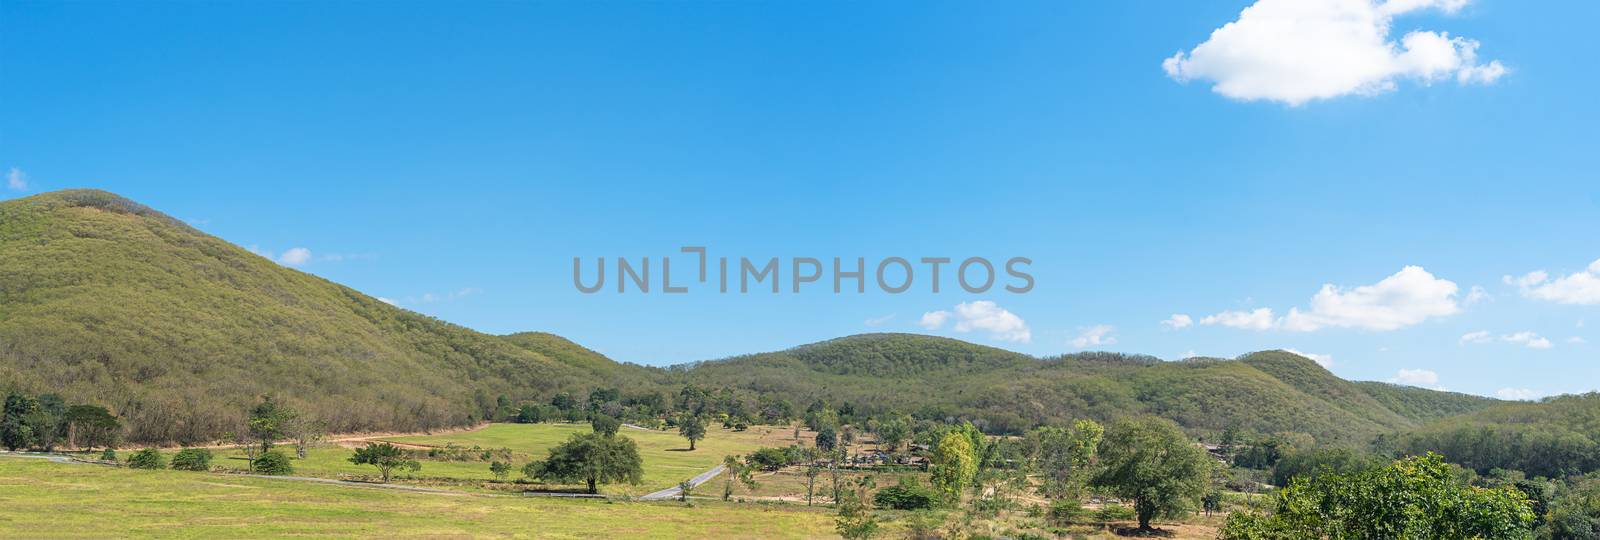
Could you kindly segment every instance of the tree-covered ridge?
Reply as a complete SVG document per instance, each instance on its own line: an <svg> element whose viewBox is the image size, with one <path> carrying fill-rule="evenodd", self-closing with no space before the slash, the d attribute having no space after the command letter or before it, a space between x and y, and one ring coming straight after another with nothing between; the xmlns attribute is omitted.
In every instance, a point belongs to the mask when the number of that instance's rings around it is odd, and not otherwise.
<svg viewBox="0 0 1600 540"><path fill-rule="evenodd" d="M817 400L850 404L866 412L911 411L920 418L969 420L990 432L1020 433L1036 425L1058 424L1073 418L1092 418L1105 421L1128 415L1153 414L1171 419L1198 435L1215 436L1230 428L1261 433L1302 433L1325 443L1363 444L1380 434L1419 426L1443 412L1466 413L1496 402L1490 399L1419 389L1398 389L1379 383L1355 383L1339 379L1311 360L1283 351L1266 351L1231 360L1199 358L1167 363L1153 357L1099 352L1073 354L1043 359L940 337L905 334L865 334L821 342L783 351L701 363L674 371L698 382L780 394L799 403Z"/></svg>
<svg viewBox="0 0 1600 540"><path fill-rule="evenodd" d="M1503 402L1470 414L1448 418L1378 441L1378 449L1388 452L1410 454L1435 451L1445 455L1450 461L1485 474L1495 469L1519 470L1531 475L1554 477L1600 470L1600 393L1552 397L1540 402Z"/></svg>
<svg viewBox="0 0 1600 540"><path fill-rule="evenodd" d="M336 431L425 429L466 424L486 416L500 393L535 398L597 383L591 369L563 363L513 343L392 306L348 288L280 265L121 197L101 191L79 190L44 194L0 203L0 391L59 394L70 401L106 405L125 420L128 440L194 442L213 439L242 425L244 405L263 395L276 395L323 419Z"/></svg>

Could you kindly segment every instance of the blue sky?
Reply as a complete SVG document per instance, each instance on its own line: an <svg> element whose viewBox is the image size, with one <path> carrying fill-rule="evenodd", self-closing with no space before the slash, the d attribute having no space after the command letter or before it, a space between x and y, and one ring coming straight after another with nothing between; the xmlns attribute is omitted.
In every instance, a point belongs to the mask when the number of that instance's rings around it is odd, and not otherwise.
<svg viewBox="0 0 1600 540"><path fill-rule="evenodd" d="M1600 377L1600 266L1600 184L1593 40L1585 39L1600 3L1439 0L1246 2L840 3L29 3L0 3L0 166L9 171L0 198L74 187L105 188L151 205L239 245L284 259L284 263L485 333L550 330L624 361L665 364L768 350L869 330L935 333L1043 356L1094 348L1180 358L1286 347L1328 357L1339 376L1517 397L1594 390ZM823 285L799 294L578 294L571 282L571 257L666 257L688 244L732 257L1030 257L1037 285L1029 294L942 292L831 294ZM930 331L923 316L943 310L950 321ZM1273 33L1286 20L1302 34Z"/></svg>

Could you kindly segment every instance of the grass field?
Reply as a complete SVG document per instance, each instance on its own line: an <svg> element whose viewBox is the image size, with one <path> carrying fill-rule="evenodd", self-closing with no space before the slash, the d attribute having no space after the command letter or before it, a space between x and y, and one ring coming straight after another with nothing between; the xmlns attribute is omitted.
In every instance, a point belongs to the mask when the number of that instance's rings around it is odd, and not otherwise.
<svg viewBox="0 0 1600 540"><path fill-rule="evenodd" d="M745 431L708 427L706 439L699 441L695 451L688 451L687 441L673 432L624 428L619 434L634 440L638 444L645 471L643 482L636 486L621 485L601 486L604 494L639 495L670 487L720 464L724 455L749 453L762 446L784 446L793 443L791 430L758 426ZM513 480L520 475L520 468L527 462L546 458L548 449L575 435L591 431L589 424L492 424L477 430L443 434L389 437L378 439L411 445L477 447L485 449L510 448L513 453ZM370 466L359 466L347 462L353 452L348 448L330 445L310 449L306 459L293 461L296 475L334 478L356 476L376 476L376 470ZM493 478L487 461L457 461L425 460L417 473L401 473L396 477L401 481L454 480L487 481ZM214 467L244 470L247 463L237 450L219 450Z"/></svg>
<svg viewBox="0 0 1600 540"><path fill-rule="evenodd" d="M614 502L530 497L409 493L368 488L180 471L146 471L0 457L0 538L108 537L264 538L269 537L493 537L550 538L807 538L832 536L831 515L818 509L697 502L692 508L673 503Z"/></svg>

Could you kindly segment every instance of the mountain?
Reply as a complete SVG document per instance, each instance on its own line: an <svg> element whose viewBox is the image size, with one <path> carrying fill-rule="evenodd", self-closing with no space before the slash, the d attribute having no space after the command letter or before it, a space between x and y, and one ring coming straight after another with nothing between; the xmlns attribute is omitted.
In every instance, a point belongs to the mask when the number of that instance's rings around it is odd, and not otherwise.
<svg viewBox="0 0 1600 540"><path fill-rule="evenodd" d="M59 393L69 401L105 404L125 420L131 442L205 442L242 427L245 410L263 396L273 396L328 422L333 431L423 430L474 423L496 412L500 398L546 402L561 391L582 399L599 387L619 389L624 396L667 397L691 383L734 400L787 399L802 409L818 399L869 414L910 413L926 419L972 420L990 432L1010 433L1084 417L1105 420L1130 414L1155 414L1175 420L1196 435L1209 436L1232 427L1263 433L1303 433L1329 444L1363 444L1381 434L1415 429L1494 406L1496 400L1392 385L1343 381L1308 359L1283 351L1264 351L1233 360L1199 358L1170 363L1148 356L1092 352L1042 358L946 338L906 334L869 334L845 337L783 350L662 369L619 363L559 336L536 332L491 336L390 305L344 286L275 263L144 206L104 191L71 190L0 202L0 392Z"/></svg>
<svg viewBox="0 0 1600 540"><path fill-rule="evenodd" d="M265 394L279 397L329 422L335 431L418 430L467 424L485 416L500 395L532 399L597 384L604 378L648 379L652 370L617 364L552 335L494 337L390 305L352 289L277 264L123 197L102 191L71 190L0 202L0 391L57 392L71 401L105 404L123 416L132 442L202 442L239 428L246 408Z"/></svg>
<svg viewBox="0 0 1600 540"><path fill-rule="evenodd" d="M682 371L688 380L780 394L805 404L818 399L868 412L904 411L931 418L969 419L992 432L1019 432L1033 426L1087 417L1104 420L1130 414L1154 414L1172 419L1198 435L1215 434L1232 426L1261 433L1300 432L1330 444L1361 444L1382 433L1417 427L1441 415L1466 413L1496 403L1487 398L1374 383L1355 383L1340 379L1309 359L1283 351L1264 351L1233 360L1199 358L1167 363L1153 357L1104 353L1082 353L1043 359L951 339L909 334L868 334L842 338L781 351L700 363Z"/></svg>

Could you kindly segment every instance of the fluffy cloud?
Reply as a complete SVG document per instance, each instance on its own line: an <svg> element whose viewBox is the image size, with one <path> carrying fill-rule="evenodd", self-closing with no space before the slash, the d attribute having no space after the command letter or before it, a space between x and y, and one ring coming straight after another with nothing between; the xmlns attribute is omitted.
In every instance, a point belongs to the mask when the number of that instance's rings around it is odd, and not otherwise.
<svg viewBox="0 0 1600 540"><path fill-rule="evenodd" d="M1281 321L1285 329L1297 331L1312 331L1327 327L1339 327L1386 331L1417 324L1429 318L1456 314L1460 309L1455 298L1459 287L1453 282L1437 278L1419 266L1409 266L1375 284L1345 290L1328 283L1313 297L1309 311L1302 312L1293 308Z"/></svg>
<svg viewBox="0 0 1600 540"><path fill-rule="evenodd" d="M888 314L889 315L866 319L863 323L867 326L872 327L880 326L895 318L896 314Z"/></svg>
<svg viewBox="0 0 1600 540"><path fill-rule="evenodd" d="M1512 334L1501 337L1502 341L1513 343L1520 343L1530 348L1541 349L1548 349L1553 347L1552 343L1546 338L1542 337L1535 333L1530 331L1525 331Z"/></svg>
<svg viewBox="0 0 1600 540"><path fill-rule="evenodd" d="M289 266L298 266L303 265L310 261L312 257L312 253L309 249L301 247L295 247L287 250L278 257L278 261L283 264Z"/></svg>
<svg viewBox="0 0 1600 540"><path fill-rule="evenodd" d="M953 319L955 323L953 329L958 332L986 331L992 339L1025 343L1031 342L1031 331L1023 319L1000 307L992 301L975 301L956 305L951 312L942 310L924 313L919 323L924 329L935 330L943 326L945 322Z"/></svg>
<svg viewBox="0 0 1600 540"><path fill-rule="evenodd" d="M1470 289L1462 303L1463 305L1468 306L1492 299L1493 297L1481 286L1474 285Z"/></svg>
<svg viewBox="0 0 1600 540"><path fill-rule="evenodd" d="M1226 311L1204 317L1200 320L1200 325L1220 325L1235 328L1255 330L1265 330L1273 328L1276 323L1272 309L1267 308L1259 308L1248 312L1242 311Z"/></svg>
<svg viewBox="0 0 1600 540"><path fill-rule="evenodd" d="M1283 350L1312 360L1324 368L1330 368L1333 363L1333 356L1326 354L1320 354L1304 352L1292 348Z"/></svg>
<svg viewBox="0 0 1600 540"><path fill-rule="evenodd" d="M1213 91L1236 100L1272 100L1296 106L1309 101L1349 95L1372 95L1396 89L1396 79L1410 78L1426 84L1454 78L1459 84L1492 83L1508 71L1499 61L1478 62L1479 42L1441 32L1415 30L1395 41L1389 36L1393 17L1433 7L1450 14L1467 4L1464 0L1259 0L1242 11L1237 19L1213 31L1208 39L1189 51L1176 53L1161 64L1169 77L1179 81L1212 80Z"/></svg>
<svg viewBox="0 0 1600 540"><path fill-rule="evenodd" d="M1518 277L1506 276L1502 279L1508 284L1516 286L1524 296L1564 304L1593 305L1600 304L1600 259L1596 259L1584 270L1553 279L1543 270L1533 271Z"/></svg>
<svg viewBox="0 0 1600 540"><path fill-rule="evenodd" d="M1171 329L1181 329L1189 327L1193 325L1193 320L1188 314L1173 314L1167 319L1161 322L1162 326Z"/></svg>
<svg viewBox="0 0 1600 540"><path fill-rule="evenodd" d="M17 191L25 191L28 187L28 177L23 171L15 167L11 167L6 176L6 183L8 188Z"/></svg>
<svg viewBox="0 0 1600 540"><path fill-rule="evenodd" d="M1259 308L1249 311L1226 311L1204 317L1200 321L1200 325L1216 325L1253 330L1280 329L1305 332L1331 327L1386 331L1415 325L1429 318L1457 314L1461 308L1456 299L1459 287L1451 281L1437 278L1419 266L1409 266L1373 285L1365 285L1347 289L1327 283L1313 296L1308 310L1293 308L1281 318L1276 318L1271 308Z"/></svg>
<svg viewBox="0 0 1600 540"><path fill-rule="evenodd" d="M1394 383L1413 386L1436 386L1439 379L1437 373L1424 369L1400 369L1395 377L1388 381Z"/></svg>
<svg viewBox="0 0 1600 540"><path fill-rule="evenodd" d="M1537 399L1542 396L1533 390L1522 388L1508 388L1500 388L1495 393L1495 397L1504 400L1515 400L1524 401Z"/></svg>
<svg viewBox="0 0 1600 540"><path fill-rule="evenodd" d="M399 304L394 300L384 297L380 296L375 298L376 299L392 306L398 306Z"/></svg>
<svg viewBox="0 0 1600 540"><path fill-rule="evenodd" d="M1117 343L1117 339L1110 335L1115 329L1113 326L1101 324L1082 329L1081 334L1076 338L1072 340L1072 345L1078 348L1085 348L1090 346L1111 345Z"/></svg>

